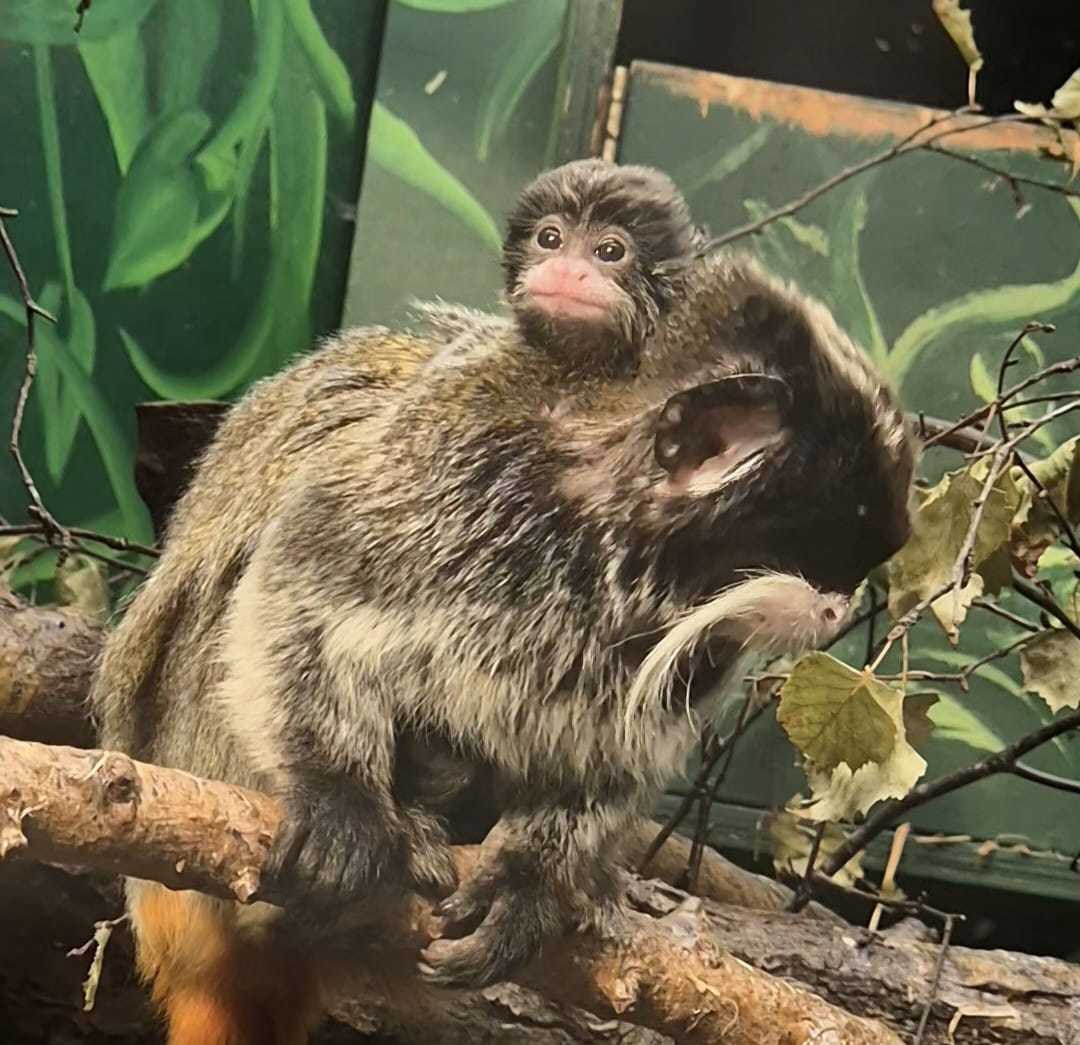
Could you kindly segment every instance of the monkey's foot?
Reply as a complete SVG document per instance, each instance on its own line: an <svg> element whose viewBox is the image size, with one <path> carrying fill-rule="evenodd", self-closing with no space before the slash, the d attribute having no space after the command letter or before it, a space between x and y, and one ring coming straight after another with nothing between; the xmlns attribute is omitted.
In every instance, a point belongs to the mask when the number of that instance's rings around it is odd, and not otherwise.
<svg viewBox="0 0 1080 1045"><path fill-rule="evenodd" d="M563 929L564 921L553 898L541 896L531 889L531 897L502 891L491 904L479 926L470 934L460 939L439 938L433 941L422 951L419 972L428 983L444 987L481 987L507 978L518 967L536 956L544 941ZM463 903L453 906L455 913L475 917L475 907Z"/></svg>
<svg viewBox="0 0 1080 1045"><path fill-rule="evenodd" d="M381 882L400 878L407 844L398 827L390 822L380 804L359 788L347 788L341 781L312 774L303 776L285 797L286 814L272 845L264 870L297 899L312 917L334 912L342 901L365 894Z"/></svg>

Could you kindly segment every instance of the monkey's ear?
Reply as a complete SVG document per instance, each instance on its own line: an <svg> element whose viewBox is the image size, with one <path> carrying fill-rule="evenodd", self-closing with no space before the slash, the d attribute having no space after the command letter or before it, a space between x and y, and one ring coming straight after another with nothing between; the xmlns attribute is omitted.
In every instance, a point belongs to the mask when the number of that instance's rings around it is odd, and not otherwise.
<svg viewBox="0 0 1080 1045"><path fill-rule="evenodd" d="M756 373L733 375L677 393L666 402L657 422L654 441L655 458L674 484L687 492L706 492L722 484L742 462L780 440L783 434L784 420L793 400L790 386L778 376Z"/></svg>

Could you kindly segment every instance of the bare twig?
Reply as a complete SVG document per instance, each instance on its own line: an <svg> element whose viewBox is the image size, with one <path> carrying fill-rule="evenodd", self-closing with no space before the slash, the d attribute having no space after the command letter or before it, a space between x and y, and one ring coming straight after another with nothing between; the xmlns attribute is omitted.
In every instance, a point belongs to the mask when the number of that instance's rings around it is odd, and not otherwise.
<svg viewBox="0 0 1080 1045"><path fill-rule="evenodd" d="M826 830L828 826L828 821L822 821L817 824L814 835L810 851L808 855L806 869L804 875L804 882L809 883L813 878L816 872L817 861L822 841Z"/></svg>
<svg viewBox="0 0 1080 1045"><path fill-rule="evenodd" d="M1000 423L1001 440L1006 440L1008 436L1004 417L1000 409L1005 400L1005 379L1008 369L1015 364L1014 355L1015 351L1026 337L1035 332L1052 333L1056 332L1056 326L1038 321L1028 321L1009 345L1001 360L998 373L997 394L995 401L991 404L991 417L987 419L987 425L996 412Z"/></svg>
<svg viewBox="0 0 1080 1045"><path fill-rule="evenodd" d="M1080 559L1080 543L1073 525L1055 501L1039 478L1034 473L1028 464L1018 455L1014 455L1013 460L1040 494L1042 499L1049 507L1057 520L1066 543L1074 554Z"/></svg>
<svg viewBox="0 0 1080 1045"><path fill-rule="evenodd" d="M973 601L972 605L1001 618L1029 632L1038 632L1042 630L1039 625L1007 610L993 602L979 598Z"/></svg>
<svg viewBox="0 0 1080 1045"><path fill-rule="evenodd" d="M978 119L958 126L954 125L959 118L971 116L977 109L970 105L950 112L937 113L905 137L898 140L884 150L844 168L792 200L754 221L746 223L710 239L690 255L658 265L656 271L662 273L679 270L691 261L711 253L735 241L760 232L772 224L797 213L842 184L867 171L916 151L933 151L946 157L964 160L968 158L936 144L944 140L996 125L1034 123L1035 119L1016 113ZM1079 194L1065 186L1016 176L1015 181L1070 196ZM992 167L992 173L1004 177L1004 172Z"/></svg>
<svg viewBox="0 0 1080 1045"><path fill-rule="evenodd" d="M1019 759L1025 754L1058 736L1080 727L1080 711L1074 711L1049 722L1002 749L976 762L930 781L918 784L904 798L890 800L879 805L825 861L821 870L821 876L829 877L907 812L928 802L979 780L1003 773L1012 773ZM799 889L790 906L791 910L800 911L812 894L805 889Z"/></svg>
<svg viewBox="0 0 1080 1045"><path fill-rule="evenodd" d="M21 436L24 414L37 369L36 340L36 319L40 317L55 323L55 318L35 301L4 220L16 216L18 212L4 207L0 212L0 243L18 286L25 313L27 344L24 372L17 396L9 441L9 451L14 459L24 488L30 501L28 512L37 519L50 543L57 543L63 552L71 547L71 535L46 508L22 454L21 447Z"/></svg>
<svg viewBox="0 0 1080 1045"><path fill-rule="evenodd" d="M1022 203L1022 197L1019 186L1024 185L1034 188L1051 191L1070 197L1080 197L1080 191L1064 183L1053 182L1012 173L974 155L955 152L935 143L930 143L921 147L926 150L950 159L971 165L1007 182L1015 199Z"/></svg>
<svg viewBox="0 0 1080 1045"><path fill-rule="evenodd" d="M1012 586L1015 591L1039 607L1056 620L1079 640L1080 638L1080 627L1051 596L1037 586L1031 583L1014 572Z"/></svg>
<svg viewBox="0 0 1080 1045"><path fill-rule="evenodd" d="M703 794L708 786L710 775L719 763L724 754L737 742L740 737L772 702L766 701L753 707L743 721L726 737L718 743L703 766L699 770L692 786L645 852L638 864L639 873L645 873L651 861L667 840L686 818L698 797Z"/></svg>
<svg viewBox="0 0 1080 1045"><path fill-rule="evenodd" d="M897 681L902 679L910 681L923 682L931 681L955 683L966 689L970 676L988 663L1007 656L1048 633L1045 629L1036 629L1035 633L1027 633L1003 647L996 649L964 666L958 672L937 672L918 670L909 670L902 675L877 675L881 681Z"/></svg>
<svg viewBox="0 0 1080 1045"><path fill-rule="evenodd" d="M954 922L953 916L946 916L941 944L929 993L921 1015L913 1045L922 1045L926 1027L934 1002L938 995L945 960L951 939Z"/></svg>
<svg viewBox="0 0 1080 1045"><path fill-rule="evenodd" d="M999 397L998 403L1001 409L1008 409L1011 401L1024 390L1051 377L1070 373L1080 369L1080 357L1074 357L1046 366L1013 386ZM936 429L936 424L943 423L927 417L923 431L930 429L931 433L924 441L924 448L940 443L946 445L949 437L966 429L984 419L994 408L994 403L988 403L942 429ZM979 449L980 445L978 441L971 448L957 447L966 451ZM1076 395L1067 392L1064 397L1075 399Z"/></svg>
<svg viewBox="0 0 1080 1045"><path fill-rule="evenodd" d="M1016 776L1045 787L1073 794L1080 794L1080 782L1036 769L1018 761L1012 766L1011 773Z"/></svg>
<svg viewBox="0 0 1080 1045"><path fill-rule="evenodd" d="M895 876L911 827L910 823L904 821L895 831L882 878L880 893L884 894L893 889L895 882ZM872 932L877 931L885 906L880 900L875 905L868 923L868 929Z"/></svg>
<svg viewBox="0 0 1080 1045"><path fill-rule="evenodd" d="M122 538L112 536L88 529L68 526L67 531L73 538L100 544L116 551L134 553L149 557L158 557L160 553L159 549ZM0 525L0 537L43 535L43 527L39 524Z"/></svg>

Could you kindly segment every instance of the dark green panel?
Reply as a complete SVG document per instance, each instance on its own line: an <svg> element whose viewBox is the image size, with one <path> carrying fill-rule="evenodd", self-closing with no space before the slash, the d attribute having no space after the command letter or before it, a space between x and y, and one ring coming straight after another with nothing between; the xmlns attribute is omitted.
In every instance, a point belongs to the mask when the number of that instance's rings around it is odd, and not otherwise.
<svg viewBox="0 0 1080 1045"><path fill-rule="evenodd" d="M1027 340L1021 353L1024 370L1073 355L1080 340L1080 202L1034 189L1024 190L1029 207L1019 217L1009 187L970 165L920 152L855 178L740 247L756 252L769 267L819 295L898 384L907 406L955 417L976 406L1008 343L1028 319L1053 321L1059 332ZM845 167L884 149L928 118L920 109L648 64L632 66L620 144L620 160L656 164L670 171L688 197L695 217L717 233L737 227L798 196ZM1080 826L1074 798L1017 779L996 778L948 796L913 814L917 829L990 838L1002 833L1026 836L1034 847L1071 854L1080 849ZM942 688L954 728L921 746L932 777L967 763L1038 726L1048 715L1043 701L1021 692L1017 657L1011 656L980 669L968 693ZM722 797L741 806L776 808L806 786L792 749L773 722L760 721L739 748ZM1009 626L987 615L966 628L960 649L951 649L936 624L922 624L913 637L913 664L947 671L1003 645ZM1040 159L1037 148L1053 139L1029 127L951 141L1015 172L1043 179L1064 179L1063 168ZM1080 779L1080 738L1065 738L1031 755L1033 765ZM1044 435L1047 450L1076 432L1075 414ZM848 661L861 664L866 632L853 636L840 652ZM953 860L969 862L972 876L987 873L969 846ZM930 468L958 467L959 458L937 451ZM1027 606L1010 606L1031 616Z"/></svg>
<svg viewBox="0 0 1080 1045"><path fill-rule="evenodd" d="M39 373L25 427L26 456L47 504L63 521L142 539L149 537L148 520L131 483L135 403L150 398L230 398L339 322L370 101L385 15L385 0L260 0L222 4L216 0L95 0L77 38L68 4L43 3L12 21L0 20L0 113L6 141L0 173L0 202L21 212L10 225L35 294L60 319L56 329L42 329ZM11 284L0 282L0 390L7 419L21 371L23 334ZM0 512L21 517L23 495L5 455L0 471Z"/></svg>
<svg viewBox="0 0 1080 1045"><path fill-rule="evenodd" d="M495 0L485 3L397 3L391 4L370 136L369 162L364 175L344 319L345 323L401 322L410 299L438 297L484 308L495 307L501 285L499 254L503 218L524 182L549 165L590 152L599 92L608 74L618 22L620 0Z"/></svg>

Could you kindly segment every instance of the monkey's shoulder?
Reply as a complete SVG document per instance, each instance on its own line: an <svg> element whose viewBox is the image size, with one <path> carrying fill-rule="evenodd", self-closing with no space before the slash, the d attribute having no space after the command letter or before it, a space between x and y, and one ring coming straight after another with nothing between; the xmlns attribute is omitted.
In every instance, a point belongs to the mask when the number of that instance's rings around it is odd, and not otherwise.
<svg viewBox="0 0 1080 1045"><path fill-rule="evenodd" d="M507 317L486 312L467 306L435 299L430 301L413 300L410 304L410 327L424 337L443 343L453 342L462 339L500 339L510 334L514 328L513 322Z"/></svg>

